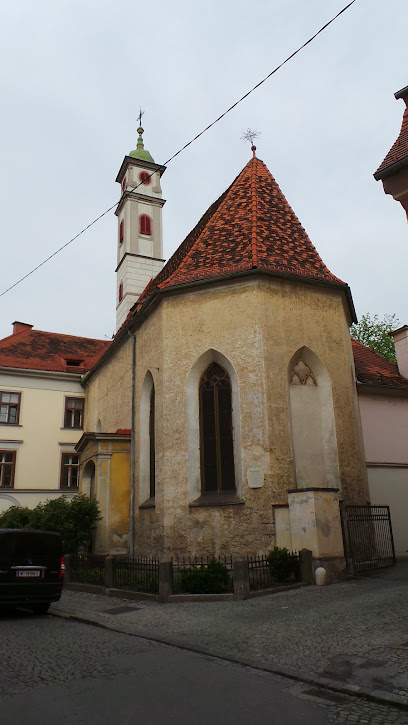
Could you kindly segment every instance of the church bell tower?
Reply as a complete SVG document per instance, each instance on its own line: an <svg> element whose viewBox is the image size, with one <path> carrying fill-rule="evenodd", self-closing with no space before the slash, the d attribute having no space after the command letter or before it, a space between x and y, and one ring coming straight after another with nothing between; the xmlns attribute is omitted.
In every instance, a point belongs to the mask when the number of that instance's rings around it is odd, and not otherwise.
<svg viewBox="0 0 408 725"><path fill-rule="evenodd" d="M121 186L121 197L115 212L118 219L116 313L116 329L119 329L125 320L131 307L135 304L148 283L163 268L162 208L165 202L162 196L160 180L166 168L155 163L149 152L144 149L143 136L144 130L141 126L141 113L139 119L137 147L125 157L116 179Z"/></svg>

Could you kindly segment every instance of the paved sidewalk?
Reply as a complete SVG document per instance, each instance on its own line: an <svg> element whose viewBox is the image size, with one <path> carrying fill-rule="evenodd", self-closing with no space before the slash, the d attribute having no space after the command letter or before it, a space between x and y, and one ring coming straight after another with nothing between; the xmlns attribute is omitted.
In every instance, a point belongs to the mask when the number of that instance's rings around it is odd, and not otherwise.
<svg viewBox="0 0 408 725"><path fill-rule="evenodd" d="M374 575L324 587L308 587L243 601L223 602L202 602L164 605L154 602L127 600L66 590L60 602L52 606L50 612L55 615L71 617L117 631L187 648L264 669L341 692L366 696L384 703L397 704L408 709L408 561L402 561L394 568ZM117 613L114 609L123 607L127 609Z"/></svg>

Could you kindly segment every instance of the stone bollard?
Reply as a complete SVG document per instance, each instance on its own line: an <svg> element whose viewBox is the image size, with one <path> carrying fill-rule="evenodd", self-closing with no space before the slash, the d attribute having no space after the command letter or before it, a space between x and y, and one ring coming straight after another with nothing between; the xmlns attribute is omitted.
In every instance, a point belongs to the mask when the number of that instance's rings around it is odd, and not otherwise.
<svg viewBox="0 0 408 725"><path fill-rule="evenodd" d="M317 586L326 586L327 574L326 570L322 567L318 567L315 571L315 581Z"/></svg>
<svg viewBox="0 0 408 725"><path fill-rule="evenodd" d="M248 560L238 560L233 562L233 575L234 593L234 597L239 600L247 599L249 595L249 575Z"/></svg>

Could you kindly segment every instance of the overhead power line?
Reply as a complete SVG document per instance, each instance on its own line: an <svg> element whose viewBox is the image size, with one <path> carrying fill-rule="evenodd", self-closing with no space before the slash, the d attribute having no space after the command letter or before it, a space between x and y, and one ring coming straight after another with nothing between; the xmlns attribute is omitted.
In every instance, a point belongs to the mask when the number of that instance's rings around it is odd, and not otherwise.
<svg viewBox="0 0 408 725"><path fill-rule="evenodd" d="M261 80L212 122L196 135L176 152L160 166L165 167L186 149L213 127L277 72L286 64L298 54L354 4L357 0L352 0L348 4L326 23L312 36L292 53ZM48 262L82 235L117 206L117 201L92 221L74 236L45 259L30 271L2 292L0 294L0 298L25 280ZM142 180L138 185L133 188L131 193L134 193L138 187L144 183ZM149 178L153 175L153 171Z"/></svg>

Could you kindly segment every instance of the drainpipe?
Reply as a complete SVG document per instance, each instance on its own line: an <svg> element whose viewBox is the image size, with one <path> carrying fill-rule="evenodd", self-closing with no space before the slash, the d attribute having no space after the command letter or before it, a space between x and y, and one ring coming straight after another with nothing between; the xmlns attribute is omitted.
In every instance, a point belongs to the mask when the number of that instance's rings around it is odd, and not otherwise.
<svg viewBox="0 0 408 725"><path fill-rule="evenodd" d="M129 523L129 553L133 558L134 552L134 509L135 487L135 379L136 357L136 335L129 333L132 338L131 392L131 439L130 443L131 447L130 456L130 500Z"/></svg>

